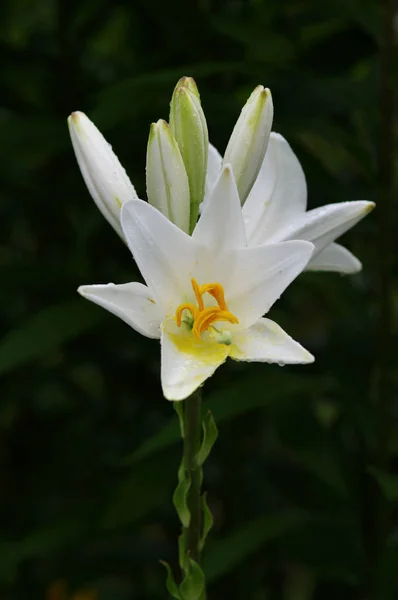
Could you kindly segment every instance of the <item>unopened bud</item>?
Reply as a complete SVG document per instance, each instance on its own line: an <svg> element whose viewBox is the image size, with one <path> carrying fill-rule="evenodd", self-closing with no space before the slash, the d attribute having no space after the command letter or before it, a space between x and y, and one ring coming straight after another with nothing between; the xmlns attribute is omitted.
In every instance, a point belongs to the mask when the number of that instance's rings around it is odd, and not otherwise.
<svg viewBox="0 0 398 600"><path fill-rule="evenodd" d="M162 119L151 125L147 151L146 178L148 201L171 221L184 231L189 233L190 198L188 178L180 150L167 122Z"/></svg>
<svg viewBox="0 0 398 600"><path fill-rule="evenodd" d="M208 134L206 121L195 82L192 78L184 77L178 82L173 94L170 106L170 127L180 149L188 178L190 194L190 232L191 234L196 224L199 211L199 206L203 200L205 187L208 153Z"/></svg>
<svg viewBox="0 0 398 600"><path fill-rule="evenodd" d="M242 205L243 205L256 179L262 164L268 144L273 118L273 104L270 90L261 86L257 86L243 108L230 138L224 157L223 164L231 164L234 173Z"/></svg>
<svg viewBox="0 0 398 600"><path fill-rule="evenodd" d="M93 199L104 216L113 227L123 240L124 238L120 223L120 208L125 201L138 198L134 187L111 147L97 128L83 112L73 112L68 119L68 124L73 147L81 172L87 187Z"/></svg>

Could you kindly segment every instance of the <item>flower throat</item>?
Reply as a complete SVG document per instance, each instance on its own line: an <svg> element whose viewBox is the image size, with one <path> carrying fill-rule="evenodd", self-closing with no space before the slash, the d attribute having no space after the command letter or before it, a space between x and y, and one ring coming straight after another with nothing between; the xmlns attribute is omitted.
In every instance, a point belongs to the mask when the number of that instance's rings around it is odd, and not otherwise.
<svg viewBox="0 0 398 600"><path fill-rule="evenodd" d="M211 327L220 334L213 324L218 321L228 322L232 324L236 324L240 322L234 314L230 312L226 303L223 286L219 283L214 283L204 284L199 286L196 280L192 278L191 283L196 297L197 305L193 303L183 303L177 308L175 316L178 327L180 327L183 322L189 326L197 340L200 342L201 334L206 331ZM210 294L217 301L217 306L204 307L203 295L206 293ZM184 311L189 311L190 315L182 318Z"/></svg>

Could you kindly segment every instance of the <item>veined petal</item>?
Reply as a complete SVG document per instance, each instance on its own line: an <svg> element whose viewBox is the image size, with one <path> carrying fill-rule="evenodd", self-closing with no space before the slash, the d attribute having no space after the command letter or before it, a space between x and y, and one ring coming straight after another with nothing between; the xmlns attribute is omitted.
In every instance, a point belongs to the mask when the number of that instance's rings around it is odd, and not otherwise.
<svg viewBox="0 0 398 600"><path fill-rule="evenodd" d="M353 274L359 272L362 268L362 264L351 252L341 245L335 243L331 243L315 256L308 264L306 270L313 271L330 271L339 272L345 274Z"/></svg>
<svg viewBox="0 0 398 600"><path fill-rule="evenodd" d="M279 240L300 239L307 240L313 242L315 246L314 256L332 242L352 227L368 214L375 206L374 202L360 201L346 202L327 205L309 211L297 219L285 228L281 229L275 237Z"/></svg>
<svg viewBox="0 0 398 600"><path fill-rule="evenodd" d="M72 143L80 169L88 189L93 199L104 216L123 239L123 235L120 223L120 207L126 201L138 198L134 187L111 147L100 132L84 113L76 111L67 119Z"/></svg>
<svg viewBox="0 0 398 600"><path fill-rule="evenodd" d="M197 341L190 331L185 334L170 318L162 327L161 346L161 380L163 392L166 399L176 401L185 399L197 389L226 359L230 351L229 346L222 344Z"/></svg>
<svg viewBox="0 0 398 600"><path fill-rule="evenodd" d="M146 282L154 294L156 302L161 306L165 315L174 313L177 306L183 302L190 287L190 279L194 276L192 271L197 260L199 245L189 236L172 223L159 211L144 201L138 200L125 203L122 208L121 215L121 224L129 247Z"/></svg>
<svg viewBox="0 0 398 600"><path fill-rule="evenodd" d="M171 132L168 124L163 119L151 125L147 149L146 178L147 195L149 203L160 211L170 220L184 231L189 233L190 210L189 183L182 157L178 145Z"/></svg>
<svg viewBox="0 0 398 600"><path fill-rule="evenodd" d="M239 250L233 252L230 260L228 280L224 285L225 295L229 309L239 320L238 329L246 329L252 325L267 312L288 286L305 268L312 254L314 248L313 244L302 241L293 241L283 243L273 244Z"/></svg>
<svg viewBox="0 0 398 600"><path fill-rule="evenodd" d="M225 152L223 164L231 164L235 175L242 205L244 204L260 170L267 149L273 118L273 104L270 90L260 85L255 88L242 110L232 133Z"/></svg>
<svg viewBox="0 0 398 600"><path fill-rule="evenodd" d="M257 179L242 209L246 225L246 231L249 245L259 245L263 243L272 241L279 230L292 222L298 217L305 213L307 200L307 187L304 173L299 161L288 143L280 134L272 132L270 138L267 150Z"/></svg>
<svg viewBox="0 0 398 600"><path fill-rule="evenodd" d="M314 357L297 342L290 337L281 327L271 320L263 318L261 318L247 330L238 332L234 334L230 354L231 358L240 361L253 361L283 364L302 364L314 362Z"/></svg>
<svg viewBox="0 0 398 600"><path fill-rule="evenodd" d="M143 284L136 282L129 283L116 285L112 283L104 285L86 285L78 287L78 292L85 298L106 309L120 318L142 335L152 338L160 338L160 326L162 315L149 289Z"/></svg>
<svg viewBox="0 0 398 600"><path fill-rule="evenodd" d="M207 172L206 176L205 197L204 203L205 202L213 188L220 174L222 163L222 156L215 147L211 144L209 144L208 155Z"/></svg>
<svg viewBox="0 0 398 600"><path fill-rule="evenodd" d="M192 235L195 240L205 245L216 255L222 251L226 251L232 248L246 247L246 237L244 224L239 196L234 176L231 167L228 165L223 168L209 197L204 207L199 221Z"/></svg>

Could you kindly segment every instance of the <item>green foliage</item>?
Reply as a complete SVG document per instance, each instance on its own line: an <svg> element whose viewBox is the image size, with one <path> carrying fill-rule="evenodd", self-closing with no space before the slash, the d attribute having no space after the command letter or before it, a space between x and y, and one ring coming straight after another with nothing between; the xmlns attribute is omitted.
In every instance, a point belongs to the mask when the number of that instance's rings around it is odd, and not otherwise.
<svg viewBox="0 0 398 600"><path fill-rule="evenodd" d="M286 137L302 163L307 179L310 209L331 202L365 198L379 203L376 211L342 240L363 261L363 272L350 278L324 273L305 273L287 291L269 314L317 357L314 365L294 368L227 362L204 388L204 415L213 414L220 435L205 464L204 535L212 528L203 553L203 568L209 581L208 598L287 600L395 600L398 596L396 520L398 436L395 403L397 383L397 324L389 353L390 407L383 412L375 392L379 386L378 295L380 273L390 258L378 252L377 214L383 209L378 171L380 59L382 4L371 0L252 0L183 2L86 0L82 2L4 0L0 7L0 56L2 89L0 113L0 272L3 280L0 301L0 472L1 476L0 597L5 600L49 600L51 585L61 578L69 590L94 589L99 600L164 599L165 578L158 558L167 560L169 593L178 598L171 574L179 569L176 542L181 527L171 501L181 449L177 416L159 390L159 343L139 336L119 320L76 296L79 284L140 280L128 251L96 209L82 181L68 138L66 118L72 110L84 110L100 127L121 160L141 197L145 197L145 151L150 123L168 116L171 93L178 79L186 74L197 79L212 143L223 152L244 101L258 83L271 88L275 107L274 129ZM391 300L397 313L398 279L395 244L392 259ZM211 446L216 434L210 419L205 429ZM192 564L191 570L200 586L200 571ZM398 226L395 213L390 226Z"/></svg>

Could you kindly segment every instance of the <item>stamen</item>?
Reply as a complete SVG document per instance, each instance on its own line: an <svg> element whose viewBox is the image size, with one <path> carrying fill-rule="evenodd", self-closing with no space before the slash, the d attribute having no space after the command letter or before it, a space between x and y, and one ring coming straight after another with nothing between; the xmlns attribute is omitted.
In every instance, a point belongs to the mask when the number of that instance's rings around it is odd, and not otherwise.
<svg viewBox="0 0 398 600"><path fill-rule="evenodd" d="M200 339L200 335L210 327L212 323L220 321L229 322L233 324L237 324L239 322L236 316L229 311L223 311L216 307L209 307L200 313L195 322L192 330L197 339Z"/></svg>
<svg viewBox="0 0 398 600"><path fill-rule="evenodd" d="M199 286L196 280L192 278L191 281L193 290L197 301L198 307L191 303L183 303L177 308L175 317L178 326L181 326L183 311L188 310L191 314L191 319L189 324L195 337L200 341L201 335L211 327L213 323L221 321L237 324L239 321L235 315L229 311L225 300L224 289L219 282L206 284ZM213 327L218 333L219 343L231 344L231 336L229 332L225 332L227 335ZM204 307L203 294L208 293L217 301L217 306Z"/></svg>
<svg viewBox="0 0 398 600"><path fill-rule="evenodd" d="M199 308L199 311L202 311L204 309L204 305L202 297L203 293L197 282L193 277L191 281L192 286L196 297Z"/></svg>
<svg viewBox="0 0 398 600"><path fill-rule="evenodd" d="M220 283L214 283L210 284L203 284L200 288L200 292L202 295L207 292L214 297L218 304L221 310L228 310L225 300L224 293L224 289Z"/></svg>
<svg viewBox="0 0 398 600"><path fill-rule="evenodd" d="M179 306L176 311L176 321L178 326L180 327L182 322L182 315L183 311L187 310L191 312L192 318L194 322L199 314L199 311L197 307L192 303L184 303Z"/></svg>

